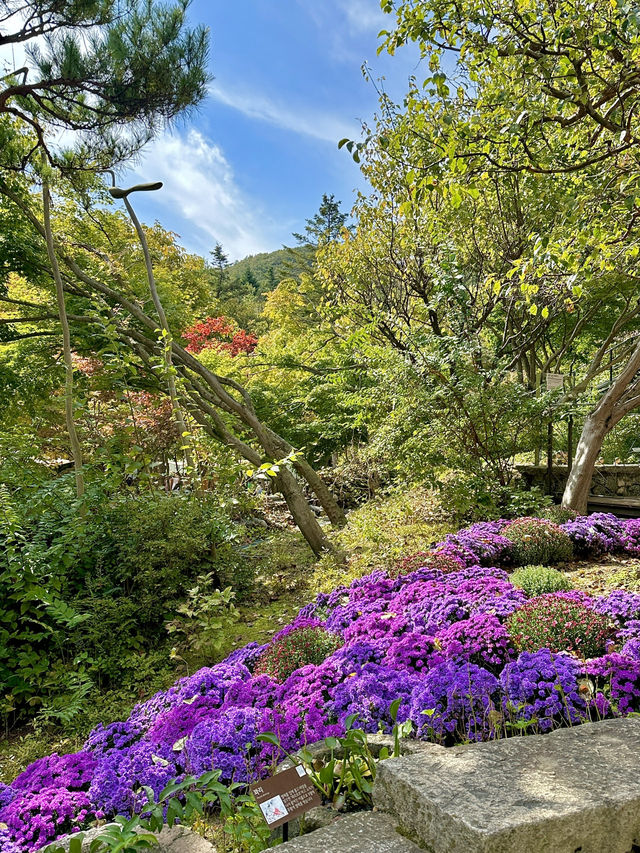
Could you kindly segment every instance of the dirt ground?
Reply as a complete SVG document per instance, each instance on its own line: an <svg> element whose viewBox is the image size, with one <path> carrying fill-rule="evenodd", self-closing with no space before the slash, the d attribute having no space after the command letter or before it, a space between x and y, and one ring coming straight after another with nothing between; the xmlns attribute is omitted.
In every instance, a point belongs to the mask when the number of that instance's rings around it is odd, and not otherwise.
<svg viewBox="0 0 640 853"><path fill-rule="evenodd" d="M640 559L622 556L608 555L596 561L579 561L568 564L563 569L564 573L569 577L574 587L595 595L602 594L613 589L619 588L631 591L640 592Z"/></svg>

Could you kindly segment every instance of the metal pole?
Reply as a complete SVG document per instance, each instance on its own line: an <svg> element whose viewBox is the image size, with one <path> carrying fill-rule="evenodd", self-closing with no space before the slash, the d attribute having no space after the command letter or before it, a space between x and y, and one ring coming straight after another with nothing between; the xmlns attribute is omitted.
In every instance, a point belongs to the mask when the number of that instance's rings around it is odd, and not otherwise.
<svg viewBox="0 0 640 853"><path fill-rule="evenodd" d="M288 822L286 822L282 825L282 829L283 843L286 843L289 839L289 826Z"/></svg>

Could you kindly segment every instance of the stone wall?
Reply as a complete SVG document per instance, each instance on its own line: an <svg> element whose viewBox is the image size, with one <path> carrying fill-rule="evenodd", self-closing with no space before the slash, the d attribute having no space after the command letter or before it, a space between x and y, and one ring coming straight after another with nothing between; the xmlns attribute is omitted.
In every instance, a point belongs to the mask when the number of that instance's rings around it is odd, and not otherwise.
<svg viewBox="0 0 640 853"><path fill-rule="evenodd" d="M604 465L596 467L591 488L591 494L610 497L640 497L640 465L622 465ZM568 477L568 466L553 466L550 479L546 466L518 465L517 469L529 488L536 486L559 501L561 497Z"/></svg>

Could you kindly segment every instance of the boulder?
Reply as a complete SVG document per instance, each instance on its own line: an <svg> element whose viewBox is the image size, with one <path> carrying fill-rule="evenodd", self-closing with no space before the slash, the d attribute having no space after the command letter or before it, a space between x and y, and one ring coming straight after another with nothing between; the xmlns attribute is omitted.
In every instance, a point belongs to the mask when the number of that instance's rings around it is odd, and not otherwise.
<svg viewBox="0 0 640 853"><path fill-rule="evenodd" d="M629 853L640 838L640 718L626 718L576 726L544 735L518 737L451 748L436 747L431 751L381 762L375 783L374 800L376 807L392 815L402 830L433 853Z"/></svg>
<svg viewBox="0 0 640 853"><path fill-rule="evenodd" d="M397 831L395 822L387 816L376 812L359 812L342 816L330 825L311 833L294 839L283 845L271 848L266 853L336 853L392 853L420 853L420 848L404 837Z"/></svg>
<svg viewBox="0 0 640 853"><path fill-rule="evenodd" d="M176 826L172 828L166 827L158 834L158 845L148 849L154 853L216 853L216 848L209 842L201 836L184 826ZM82 853L89 853L90 844L107 827L103 826L83 832ZM66 836L55 842L56 847L68 852L72 836Z"/></svg>

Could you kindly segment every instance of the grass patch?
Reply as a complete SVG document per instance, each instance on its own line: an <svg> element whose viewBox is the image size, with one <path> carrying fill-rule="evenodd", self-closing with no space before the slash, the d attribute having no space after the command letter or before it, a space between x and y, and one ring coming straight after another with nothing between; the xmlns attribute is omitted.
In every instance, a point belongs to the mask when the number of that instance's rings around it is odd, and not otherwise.
<svg viewBox="0 0 640 853"><path fill-rule="evenodd" d="M388 569L399 559L409 554L427 550L448 533L456 529L453 524L445 519L436 496L427 487L419 485L396 490L388 496L375 499L350 513L346 527L332 537L347 555L346 564L342 564L331 555L320 560L316 566L311 584L314 592L327 592L379 568Z"/></svg>

